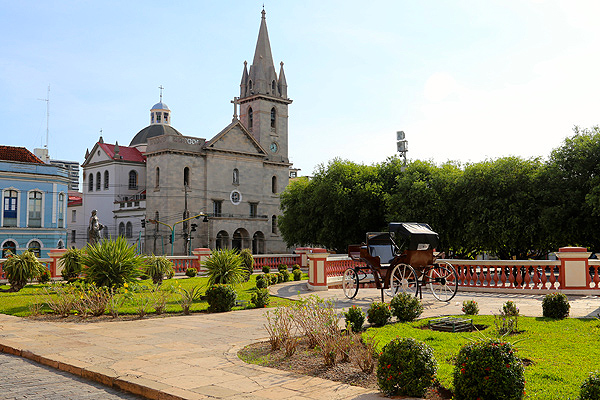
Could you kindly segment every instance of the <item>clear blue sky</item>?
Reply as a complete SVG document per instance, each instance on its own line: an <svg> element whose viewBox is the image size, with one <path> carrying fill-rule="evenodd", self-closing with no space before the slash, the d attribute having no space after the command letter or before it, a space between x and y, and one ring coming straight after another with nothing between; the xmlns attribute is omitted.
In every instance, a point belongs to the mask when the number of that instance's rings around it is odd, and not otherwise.
<svg viewBox="0 0 600 400"><path fill-rule="evenodd" d="M596 20L600 12L599 1L472 0L468 1L280 1L264 1L275 65L284 60L289 97L295 101L289 108L290 158L303 174L311 174L316 166L337 157L370 164L396 154L395 131L404 130L409 141L409 159L452 160L467 162L512 155L546 157L568 137L574 125L589 127L600 122L600 25ZM159 98L158 85L164 85L164 100L172 111L172 125L185 135L211 138L230 122L233 110L230 100L238 94L244 60L252 61L263 1L247 0L207 1L1 1L0 94L1 144L35 148L45 143L46 117L45 91L50 83L50 157L82 162L87 148L92 148L102 128L105 142L127 145L138 131L149 124L149 109Z"/></svg>

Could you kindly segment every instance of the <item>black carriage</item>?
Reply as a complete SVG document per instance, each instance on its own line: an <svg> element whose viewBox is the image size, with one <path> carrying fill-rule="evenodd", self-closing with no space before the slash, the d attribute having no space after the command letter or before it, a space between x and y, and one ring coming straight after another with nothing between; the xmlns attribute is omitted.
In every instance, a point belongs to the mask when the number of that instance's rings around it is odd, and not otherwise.
<svg viewBox="0 0 600 400"><path fill-rule="evenodd" d="M422 296L422 287L427 286L437 300L449 302L455 295L458 285L458 278L454 267L446 261L437 261L438 255L435 251L438 245L439 237L426 223L405 223L391 222L389 226L389 232L371 232L366 234L366 243L359 245L349 245L348 250L349 255L353 260L365 262L364 266L359 265L347 269L343 276L342 285L345 296L350 299L355 297L361 284L373 282L381 292L383 302L385 293L392 297L399 293L403 292Z"/></svg>

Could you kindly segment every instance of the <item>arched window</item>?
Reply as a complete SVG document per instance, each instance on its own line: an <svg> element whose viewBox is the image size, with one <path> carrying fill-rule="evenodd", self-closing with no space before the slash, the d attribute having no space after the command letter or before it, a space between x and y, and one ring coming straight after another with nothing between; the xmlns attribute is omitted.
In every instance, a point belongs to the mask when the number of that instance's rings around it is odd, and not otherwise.
<svg viewBox="0 0 600 400"><path fill-rule="evenodd" d="M231 182L235 185L239 185L239 171L236 167L233 171L233 182Z"/></svg>
<svg viewBox="0 0 600 400"><path fill-rule="evenodd" d="M3 209L3 227L17 227L17 212L18 196L18 192L13 190L4 190Z"/></svg>
<svg viewBox="0 0 600 400"><path fill-rule="evenodd" d="M217 249L227 249L229 246L229 236L227 232L225 231L220 231L217 233L215 247Z"/></svg>
<svg viewBox="0 0 600 400"><path fill-rule="evenodd" d="M59 240L57 243L57 248L60 249L64 249L65 247L65 246L62 240Z"/></svg>
<svg viewBox="0 0 600 400"><path fill-rule="evenodd" d="M91 192L92 192L94 187L93 182L93 175L91 172L89 175L88 187L88 191Z"/></svg>
<svg viewBox="0 0 600 400"><path fill-rule="evenodd" d="M156 188L159 188L160 186L160 168L158 167L156 167L155 185Z"/></svg>
<svg viewBox="0 0 600 400"><path fill-rule="evenodd" d="M190 180L190 171L189 167L185 167L183 176L184 186L189 186Z"/></svg>
<svg viewBox="0 0 600 400"><path fill-rule="evenodd" d="M64 215L65 209L64 211L65 201L65 195L64 193L60 193L58 197L58 228L63 228L65 227L64 222Z"/></svg>
<svg viewBox="0 0 600 400"><path fill-rule="evenodd" d="M253 111L251 107L249 107L248 110L248 128L251 132L253 128Z"/></svg>
<svg viewBox="0 0 600 400"><path fill-rule="evenodd" d="M97 191L101 189L101 173L99 172L97 172L96 177L96 189Z"/></svg>
<svg viewBox="0 0 600 400"><path fill-rule="evenodd" d="M34 240L33 240L29 243L28 248L28 250L32 252L37 258L41 257L41 245L38 241Z"/></svg>
<svg viewBox="0 0 600 400"><path fill-rule="evenodd" d="M254 90L253 89L253 84L252 80L250 80L248 86L250 91Z"/></svg>
<svg viewBox="0 0 600 400"><path fill-rule="evenodd" d="M137 189L137 173L135 170L131 170L129 173L129 188L130 190L134 190Z"/></svg>
<svg viewBox="0 0 600 400"><path fill-rule="evenodd" d="M28 227L34 228L38 228L42 226L42 193L37 191L33 191L29 193L28 216Z"/></svg>
<svg viewBox="0 0 600 400"><path fill-rule="evenodd" d="M271 121L271 126L272 130L275 130L276 126L276 110L274 106L271 110L271 118L270 123Z"/></svg>
<svg viewBox="0 0 600 400"><path fill-rule="evenodd" d="M264 254L264 249L265 239L264 235L261 231L257 231L253 236L252 247L252 253L255 254Z"/></svg>
<svg viewBox="0 0 600 400"><path fill-rule="evenodd" d="M272 94L276 94L276 84L275 80L273 80L271 85L272 89Z"/></svg>
<svg viewBox="0 0 600 400"><path fill-rule="evenodd" d="M16 254L16 246L15 242L11 241L6 241L2 246L2 258L7 258L7 257L9 253Z"/></svg>
<svg viewBox="0 0 600 400"><path fill-rule="evenodd" d="M272 193L277 193L277 178L278 177L274 176L272 178Z"/></svg>
<svg viewBox="0 0 600 400"><path fill-rule="evenodd" d="M125 224L122 222L120 222L118 228L118 235L121 236L125 236Z"/></svg>
<svg viewBox="0 0 600 400"><path fill-rule="evenodd" d="M109 188L109 171L105 171L104 174L104 188L105 190Z"/></svg>
<svg viewBox="0 0 600 400"><path fill-rule="evenodd" d="M277 232L277 216L275 215L272 216L271 230L273 234L276 234Z"/></svg>
<svg viewBox="0 0 600 400"><path fill-rule="evenodd" d="M133 237L132 224L131 222L127 222L126 227L126 231L125 235L128 239L129 238Z"/></svg>

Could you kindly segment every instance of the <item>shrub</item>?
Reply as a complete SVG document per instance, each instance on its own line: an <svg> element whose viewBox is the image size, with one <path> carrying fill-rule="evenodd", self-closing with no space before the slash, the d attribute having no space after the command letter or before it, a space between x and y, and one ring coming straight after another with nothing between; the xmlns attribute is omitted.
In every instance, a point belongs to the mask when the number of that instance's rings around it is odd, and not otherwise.
<svg viewBox="0 0 600 400"><path fill-rule="evenodd" d="M423 311L423 307L420 300L414 296L407 293L399 293L390 301L391 312L398 320L402 322L415 320Z"/></svg>
<svg viewBox="0 0 600 400"><path fill-rule="evenodd" d="M262 268L262 272L265 274L269 274L270 272L270 267L268 266L263 266Z"/></svg>
<svg viewBox="0 0 600 400"><path fill-rule="evenodd" d="M189 277L189 278L193 278L197 276L197 270L195 268L191 267L190 267L186 269L185 275Z"/></svg>
<svg viewBox="0 0 600 400"><path fill-rule="evenodd" d="M251 302L258 308L263 308L269 305L270 302L270 298L268 290L264 288L260 289L257 289L256 292L252 293L251 298Z"/></svg>
<svg viewBox="0 0 600 400"><path fill-rule="evenodd" d="M380 327L385 325L391 317L391 313L390 308L387 303L377 302L373 302L367 312L367 318L369 323L376 327Z"/></svg>
<svg viewBox="0 0 600 400"><path fill-rule="evenodd" d="M494 321L495 327L499 335L504 335L513 333L518 331L518 322L519 310L516 305L513 301L507 301L503 306L502 310L500 311L500 315L496 315Z"/></svg>
<svg viewBox="0 0 600 400"><path fill-rule="evenodd" d="M48 270L44 270L37 278L38 283L43 284L44 284L50 281L50 274Z"/></svg>
<svg viewBox="0 0 600 400"><path fill-rule="evenodd" d="M591 372L581 385L580 392L580 400L596 400L600 399L600 371Z"/></svg>
<svg viewBox="0 0 600 400"><path fill-rule="evenodd" d="M302 271L299 269L294 269L292 272L294 282L295 281L300 281L302 277Z"/></svg>
<svg viewBox="0 0 600 400"><path fill-rule="evenodd" d="M169 276L168 275L172 272L174 272L173 263L168 259L164 256L158 256L153 255L146 257L146 268L144 272L148 277L150 277L155 285L160 285L165 275Z"/></svg>
<svg viewBox="0 0 600 400"><path fill-rule="evenodd" d="M186 316L190 314L190 309L194 301L197 301L200 297L200 286L196 285L188 289L180 287L179 285L178 290L181 296L179 302L182 307L183 312Z"/></svg>
<svg viewBox="0 0 600 400"><path fill-rule="evenodd" d="M63 269L61 272L63 279L69 282L72 282L79 278L83 267L82 263L82 259L84 254L83 250L80 250L75 248L71 248L64 253L60 258L63 263Z"/></svg>
<svg viewBox="0 0 600 400"><path fill-rule="evenodd" d="M230 311L235 304L236 297L236 293L232 286L227 284L214 284L205 292L206 296L209 306L208 310L211 312L223 312Z"/></svg>
<svg viewBox="0 0 600 400"><path fill-rule="evenodd" d="M387 395L401 395L422 397L427 389L432 385L437 369L437 362L433 355L433 349L424 343L411 338L396 338L384 346L382 351L379 357L377 369L377 378L380 389Z"/></svg>
<svg viewBox="0 0 600 400"><path fill-rule="evenodd" d="M272 273L274 274L268 274L268 275L270 279L270 285L274 285L274 284L278 283L278 277L277 273Z"/></svg>
<svg viewBox="0 0 600 400"><path fill-rule="evenodd" d="M244 281L246 276L246 271L242 263L243 260L239 253L234 249L220 249L213 252L210 257L203 264L208 273L208 285L223 284L235 285Z"/></svg>
<svg viewBox="0 0 600 400"><path fill-rule="evenodd" d="M282 275L283 281L284 282L289 282L290 280L290 273L286 270L283 271L279 273Z"/></svg>
<svg viewBox="0 0 600 400"><path fill-rule="evenodd" d="M523 365L516 355L516 351L510 343L502 342L495 339L487 339L480 341L472 342L462 347L457 356L453 374L455 390L455 400L475 400L479 398L488 400L515 400L524 398L524 369Z"/></svg>
<svg viewBox="0 0 600 400"><path fill-rule="evenodd" d="M95 283L97 286L116 287L120 287L127 282L131 282L140 276L142 272L144 264L144 258L136 253L135 245L128 245L127 240L123 237L119 237L114 240L103 240L94 244L88 244L84 256L82 257L83 271L86 281Z"/></svg>
<svg viewBox="0 0 600 400"><path fill-rule="evenodd" d="M507 301L503 306L502 313L505 316L518 316L519 314L519 310L517 307L515 302L511 301Z"/></svg>
<svg viewBox="0 0 600 400"><path fill-rule="evenodd" d="M288 269L287 265L283 264L279 264L278 267L277 266L279 272L288 271Z"/></svg>
<svg viewBox="0 0 600 400"><path fill-rule="evenodd" d="M371 374L377 361L375 350L379 342L375 340L374 336L369 336L365 335L367 338L362 338L358 341L359 343L351 349L351 358L354 362L364 373Z"/></svg>
<svg viewBox="0 0 600 400"><path fill-rule="evenodd" d="M352 306L347 311L343 313L346 322L346 326L350 325L350 329L354 332L361 332L365 319L365 315L364 311L360 308L356 306Z"/></svg>
<svg viewBox="0 0 600 400"><path fill-rule="evenodd" d="M276 283L282 283L284 280L283 274L280 272L275 273L274 275L276 278Z"/></svg>
<svg viewBox="0 0 600 400"><path fill-rule="evenodd" d="M28 281L39 277L46 269L43 263L42 265L32 251L26 251L18 255L9 254L3 265L4 274L10 285L9 291L13 292L17 292L23 288L27 283Z"/></svg>
<svg viewBox="0 0 600 400"><path fill-rule="evenodd" d="M560 319L568 317L570 308L570 304L569 303L566 295L562 293L551 293L543 297L542 305L543 311L543 316L556 319Z"/></svg>
<svg viewBox="0 0 600 400"><path fill-rule="evenodd" d="M297 264L296 264L292 266L292 272L296 270L300 270L300 266Z"/></svg>
<svg viewBox="0 0 600 400"><path fill-rule="evenodd" d="M476 315L479 313L479 309L478 304L476 301L472 300L464 300L462 306L462 312L466 314L467 315Z"/></svg>
<svg viewBox="0 0 600 400"><path fill-rule="evenodd" d="M258 275L256 278L256 285L257 289L263 289L268 287L270 282L270 278L263 274L264 275Z"/></svg>
<svg viewBox="0 0 600 400"><path fill-rule="evenodd" d="M245 271L245 276L244 278L246 282L247 282L252 274L253 274L254 258L250 249L244 249L240 251L240 256L242 260L242 265Z"/></svg>

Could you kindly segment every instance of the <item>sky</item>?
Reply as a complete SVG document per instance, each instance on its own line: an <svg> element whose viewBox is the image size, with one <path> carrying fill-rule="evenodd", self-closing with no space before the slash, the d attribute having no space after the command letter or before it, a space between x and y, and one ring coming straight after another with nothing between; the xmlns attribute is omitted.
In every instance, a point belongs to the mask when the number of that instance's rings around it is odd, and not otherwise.
<svg viewBox="0 0 600 400"><path fill-rule="evenodd" d="M600 1L489 0L419 1L399 0L380 1L264 0L269 35L276 71L283 60L291 104L289 108L289 157L301 175L311 175L319 164L326 164L335 157L365 164L379 163L396 154L396 131L403 130L408 141L408 158L443 163L450 160L466 163L511 156L547 158L571 134L573 126L590 127L600 123L600 26L595 19L600 13ZM150 109L159 99L159 85L164 87L163 100L172 111L172 126L185 135L210 139L231 122L233 97L238 95L244 60L252 61L264 1L247 0L209 1L102 0L18 1L0 0L0 33L4 39L0 48L0 144L32 149L46 145L47 89L50 85L48 149L51 158L83 162L86 149L91 149L102 131L103 141L127 146L136 133L150 123Z"/></svg>

